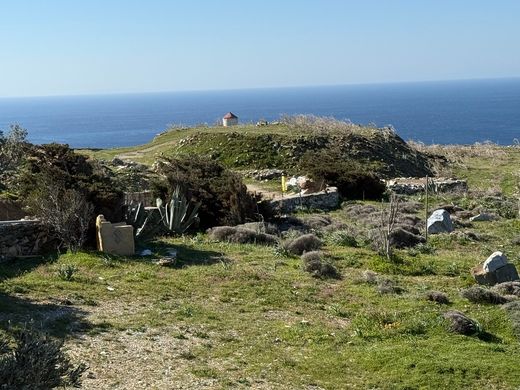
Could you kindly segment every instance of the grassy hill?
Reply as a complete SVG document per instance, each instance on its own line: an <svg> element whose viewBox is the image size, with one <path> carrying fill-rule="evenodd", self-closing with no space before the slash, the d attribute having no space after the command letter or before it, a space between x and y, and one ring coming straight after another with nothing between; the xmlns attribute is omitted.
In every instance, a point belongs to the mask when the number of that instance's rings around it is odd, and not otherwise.
<svg viewBox="0 0 520 390"><path fill-rule="evenodd" d="M290 171L295 170L305 153L335 149L343 158L354 160L366 165L370 169L386 176L422 176L432 173L430 166L430 157L407 144L391 130L360 126L329 120L320 127L304 121L292 123L279 123L266 126L243 125L230 128L220 127L203 127L172 129L157 136L148 144L139 147L93 151L81 151L99 159L109 159L117 157L151 165L159 156L172 156L184 154L194 154L205 155L221 162L227 167L239 170L250 169L277 168Z"/></svg>

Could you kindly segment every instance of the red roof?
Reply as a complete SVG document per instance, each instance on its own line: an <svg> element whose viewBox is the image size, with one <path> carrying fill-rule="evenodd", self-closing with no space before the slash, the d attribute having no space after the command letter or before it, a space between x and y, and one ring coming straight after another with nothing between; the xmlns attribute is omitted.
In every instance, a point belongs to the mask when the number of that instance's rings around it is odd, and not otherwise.
<svg viewBox="0 0 520 390"><path fill-rule="evenodd" d="M225 119L238 119L238 117L231 112L229 112L222 118Z"/></svg>

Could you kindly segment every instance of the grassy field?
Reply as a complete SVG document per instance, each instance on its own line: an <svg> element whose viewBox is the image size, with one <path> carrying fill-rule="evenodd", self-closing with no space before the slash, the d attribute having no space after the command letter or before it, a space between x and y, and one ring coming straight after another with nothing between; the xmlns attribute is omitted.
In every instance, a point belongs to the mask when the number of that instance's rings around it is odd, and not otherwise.
<svg viewBox="0 0 520 390"><path fill-rule="evenodd" d="M325 249L343 277L339 280L317 279L302 271L299 257L285 257L268 248L254 245L212 242L204 235L159 240L149 245L155 254L151 258L116 258L93 252L66 254L46 261L20 260L0 266L1 324L4 331L31 321L65 340L70 356L91 366L84 380L84 388L193 388L326 389L479 388L512 389L520 387L520 374L516 368L520 345L511 320L500 306L471 303L460 296L460 289L473 284L467 270L500 248L518 265L520 247L510 242L520 231L519 220L502 220L475 224L473 231L487 234L486 240L476 241L446 235L432 236L428 253L400 250L395 261L390 261L366 247L353 248L334 245L328 240ZM457 335L449 332L442 314L449 309L460 310L479 321L487 333L480 338ZM362 275L368 269L396 283L403 292L383 294ZM153 263L169 246L178 249L178 264L174 267L162 267ZM452 302L448 307L425 300L425 295L430 289L446 292ZM61 279L59 269L70 265L77 268L71 280ZM343 210L328 215L338 221L347 220Z"/></svg>
<svg viewBox="0 0 520 390"><path fill-rule="evenodd" d="M496 250L502 250L515 265L520 266L520 219L501 218L491 222L477 222L458 230L469 234L431 236L427 247L411 250L397 250L393 260L386 259L360 240L357 247L339 245L328 233L318 232L325 243L323 250L341 274L341 279L318 279L303 271L301 258L287 256L273 248L249 244L232 244L213 241L205 234L159 239L145 246L153 251L152 257L114 257L95 252L68 253L45 259L20 259L0 264L0 332L6 332L30 324L64 340L69 354L75 362L85 362L90 367L82 382L86 389L405 389L520 389L518 364L520 324L499 305L473 303L461 297L461 290L475 284L468 271ZM505 194L511 196L517 191L516 175L520 161L520 149L480 145L461 147L425 147L425 152L445 155L450 161L441 167L442 173L468 179L470 194L443 195L434 198L430 207L441 204L480 205L487 195ZM194 134L194 129L180 129L160 135L149 144L140 147L86 152L97 158L109 159L118 156L150 164L158 153L167 153L182 139ZM480 323L485 332L473 337L452 333L442 315L449 310L460 310ZM343 208L325 215L338 223L354 226L359 222ZM172 268L154 264L170 247L178 251L178 262ZM426 300L426 294L433 290L445 292L452 303L443 305ZM366 272L375 272L377 281L386 281L397 288L385 292ZM241 131L273 132L271 127L244 126ZM220 132L222 128L198 128L196 132ZM72 277L68 279L59 271L72 270ZM285 135L288 130L281 125L274 129ZM411 199L422 204L425 200L421 196ZM424 220L424 212L420 209L416 214ZM271 181L267 188L276 190Z"/></svg>

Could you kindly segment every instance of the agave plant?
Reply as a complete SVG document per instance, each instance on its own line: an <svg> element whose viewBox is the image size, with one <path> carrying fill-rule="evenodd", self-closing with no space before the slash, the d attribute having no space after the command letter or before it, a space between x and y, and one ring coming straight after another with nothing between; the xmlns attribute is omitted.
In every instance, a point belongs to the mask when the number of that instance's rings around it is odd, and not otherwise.
<svg viewBox="0 0 520 390"><path fill-rule="evenodd" d="M136 239L144 239L148 238L152 236L160 231L162 227L161 220L159 217L155 217L153 213L149 211L145 210L145 205L141 202L136 205L131 205L128 209L125 217L126 223L132 225L134 228L134 235Z"/></svg>
<svg viewBox="0 0 520 390"><path fill-rule="evenodd" d="M162 221L169 231L175 234L181 234L183 233L198 220L198 210L200 206L200 202L194 205L190 213L190 203L181 192L178 186L174 190L171 200L164 205L162 199L158 198L156 202L157 203L157 207L161 215Z"/></svg>

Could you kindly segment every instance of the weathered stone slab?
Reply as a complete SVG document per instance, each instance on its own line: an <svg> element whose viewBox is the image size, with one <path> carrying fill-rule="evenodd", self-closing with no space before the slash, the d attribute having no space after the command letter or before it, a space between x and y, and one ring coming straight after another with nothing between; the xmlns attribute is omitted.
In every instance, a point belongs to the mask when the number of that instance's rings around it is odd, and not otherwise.
<svg viewBox="0 0 520 390"><path fill-rule="evenodd" d="M111 254L127 256L135 254L135 250L133 226L122 223L117 223L113 224L110 222L106 221L103 215L99 215L96 220L97 246L99 251Z"/></svg>

